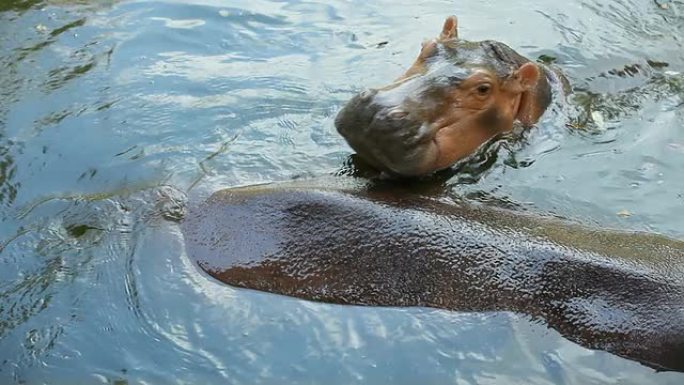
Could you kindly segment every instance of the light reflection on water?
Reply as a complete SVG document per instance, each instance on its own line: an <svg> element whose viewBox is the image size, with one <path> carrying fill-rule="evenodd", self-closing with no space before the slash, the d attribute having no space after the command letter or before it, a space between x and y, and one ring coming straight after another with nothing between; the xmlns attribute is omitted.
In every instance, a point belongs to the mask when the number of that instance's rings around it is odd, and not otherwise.
<svg viewBox="0 0 684 385"><path fill-rule="evenodd" d="M510 314L469 314L423 309L390 309L329 306L226 287L203 276L185 256L176 221L185 202L197 202L218 188L340 172L350 151L332 125L336 110L357 90L391 81L413 59L423 38L434 36L446 14L459 14L464 39L500 39L529 57L554 56L577 90L572 103L593 120L584 131L570 131L562 111L553 113L517 143L504 143L479 167L468 167L445 183L457 195L497 197L586 222L621 228L645 229L681 237L684 152L683 7L679 1L662 10L651 1L526 1L521 3L428 1L396 2L211 1L84 4L65 2L6 2L0 6L0 250L0 383L301 383L621 383L681 384L682 374L660 373L611 355L581 348L526 317ZM634 63L643 67L635 76L620 77L607 72ZM665 68L649 68L647 60L669 63Z"/></svg>

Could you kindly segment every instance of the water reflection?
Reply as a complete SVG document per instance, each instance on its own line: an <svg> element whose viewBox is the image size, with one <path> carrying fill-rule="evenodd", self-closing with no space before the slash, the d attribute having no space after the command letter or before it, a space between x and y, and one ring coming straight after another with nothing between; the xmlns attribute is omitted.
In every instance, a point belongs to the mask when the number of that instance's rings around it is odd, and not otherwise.
<svg viewBox="0 0 684 385"><path fill-rule="evenodd" d="M682 3L672 1L667 9L639 0L557 2L532 0L514 6L491 2L374 2L234 1L230 3L205 0L188 4L172 1L155 2L7 1L0 3L0 206L0 383L271 383L275 382L384 383L681 383L681 374L662 374L607 354L580 348L541 325L514 314L453 313L421 309L349 308L310 303L225 287L203 276L186 258L176 222L186 204L198 202L218 188L327 174L378 176L353 158L332 124L340 105L361 88L388 83L412 61L423 38L434 34L446 14L458 13L464 38L502 40L530 58L553 57L577 89L569 111L557 107L537 127L519 136L503 138L453 169L409 186L427 194L451 194L498 204L542 210L603 225L650 230L680 237L684 205L682 109ZM567 122L581 117L586 131L567 129ZM648 60L670 64L666 67L650 66ZM624 68L639 63L637 73Z"/></svg>
<svg viewBox="0 0 684 385"><path fill-rule="evenodd" d="M10 151L11 146L12 148L12 142L6 143L0 146L0 206L7 207L11 205L17 196L18 182L13 181L13 178L16 172L16 167ZM0 141L4 141L2 137L0 135Z"/></svg>
<svg viewBox="0 0 684 385"><path fill-rule="evenodd" d="M10 0L4 1L0 4L0 12L15 11L15 12L24 11L30 9L35 6L42 3L44 0L36 0L32 1L26 0Z"/></svg>

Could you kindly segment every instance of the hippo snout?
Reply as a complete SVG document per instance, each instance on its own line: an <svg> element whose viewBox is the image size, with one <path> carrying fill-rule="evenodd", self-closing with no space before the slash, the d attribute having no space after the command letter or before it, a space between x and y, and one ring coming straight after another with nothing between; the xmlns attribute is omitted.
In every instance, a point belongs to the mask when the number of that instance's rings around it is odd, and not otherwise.
<svg viewBox="0 0 684 385"><path fill-rule="evenodd" d="M335 121L335 125L341 135L346 138L354 137L366 131L370 125L376 114L380 110L380 106L373 103L373 97L377 94L378 90L366 90L356 95L351 99L347 103L344 107L338 114Z"/></svg>
<svg viewBox="0 0 684 385"><path fill-rule="evenodd" d="M383 102L388 99L383 91L373 89L359 93L350 100L337 115L335 125L338 131L353 149L371 165L381 170L400 175L418 175L426 171L426 160L430 161L426 155L428 146L432 143L433 131L430 124L424 122L401 105L389 105Z"/></svg>

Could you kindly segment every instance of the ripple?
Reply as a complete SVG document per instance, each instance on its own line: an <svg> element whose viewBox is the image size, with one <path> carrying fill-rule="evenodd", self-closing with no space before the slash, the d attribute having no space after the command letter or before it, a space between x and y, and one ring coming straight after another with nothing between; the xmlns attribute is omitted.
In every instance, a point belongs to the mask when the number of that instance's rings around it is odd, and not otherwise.
<svg viewBox="0 0 684 385"><path fill-rule="evenodd" d="M191 29L205 25L207 23L203 20L199 19L175 19L177 20L167 18L157 17L153 17L149 20L159 21L163 21L165 26L165 27L175 29Z"/></svg>
<svg viewBox="0 0 684 385"><path fill-rule="evenodd" d="M643 229L681 236L684 182L676 171L682 168L682 72L681 13L677 1L668 9L632 0L560 2L533 0L522 3L426 1L249 1L175 1L80 4L48 1L6 2L0 6L0 137L0 382L51 383L323 383L627 383L681 383L681 374L656 372L611 355L580 348L536 321L509 313L458 313L420 309L344 307L297 300L227 287L208 278L187 258L178 225L187 204L195 204L219 188L340 172L374 176L357 165L334 127L334 114L356 90L388 83L414 59L422 39L436 35L445 14L458 13L463 38L500 39L531 58L554 56L577 90L568 105L558 104L532 130L495 141L470 160L435 178L436 189L450 188L453 196L560 215L610 227ZM628 209L636 215L623 219L615 213Z"/></svg>

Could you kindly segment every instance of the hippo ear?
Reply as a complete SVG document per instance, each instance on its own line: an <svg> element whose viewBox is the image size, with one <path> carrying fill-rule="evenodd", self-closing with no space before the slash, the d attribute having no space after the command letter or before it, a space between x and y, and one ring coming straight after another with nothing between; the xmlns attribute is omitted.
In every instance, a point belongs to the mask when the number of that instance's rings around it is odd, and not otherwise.
<svg viewBox="0 0 684 385"><path fill-rule="evenodd" d="M457 20L456 16L450 16L445 20L442 31L440 35L440 40L445 40L454 38L458 38L457 25Z"/></svg>
<svg viewBox="0 0 684 385"><path fill-rule="evenodd" d="M540 93L538 83L540 82L541 70L535 63L528 62L519 67L512 77L513 81L512 90L522 93L520 103L516 117L524 126L531 126L535 124L543 113L548 103L542 102L543 97Z"/></svg>
<svg viewBox="0 0 684 385"><path fill-rule="evenodd" d="M531 62L527 62L518 68L514 75L514 79L518 79L518 84L523 92L531 90L535 88L539 79L540 75L540 69L536 64Z"/></svg>

